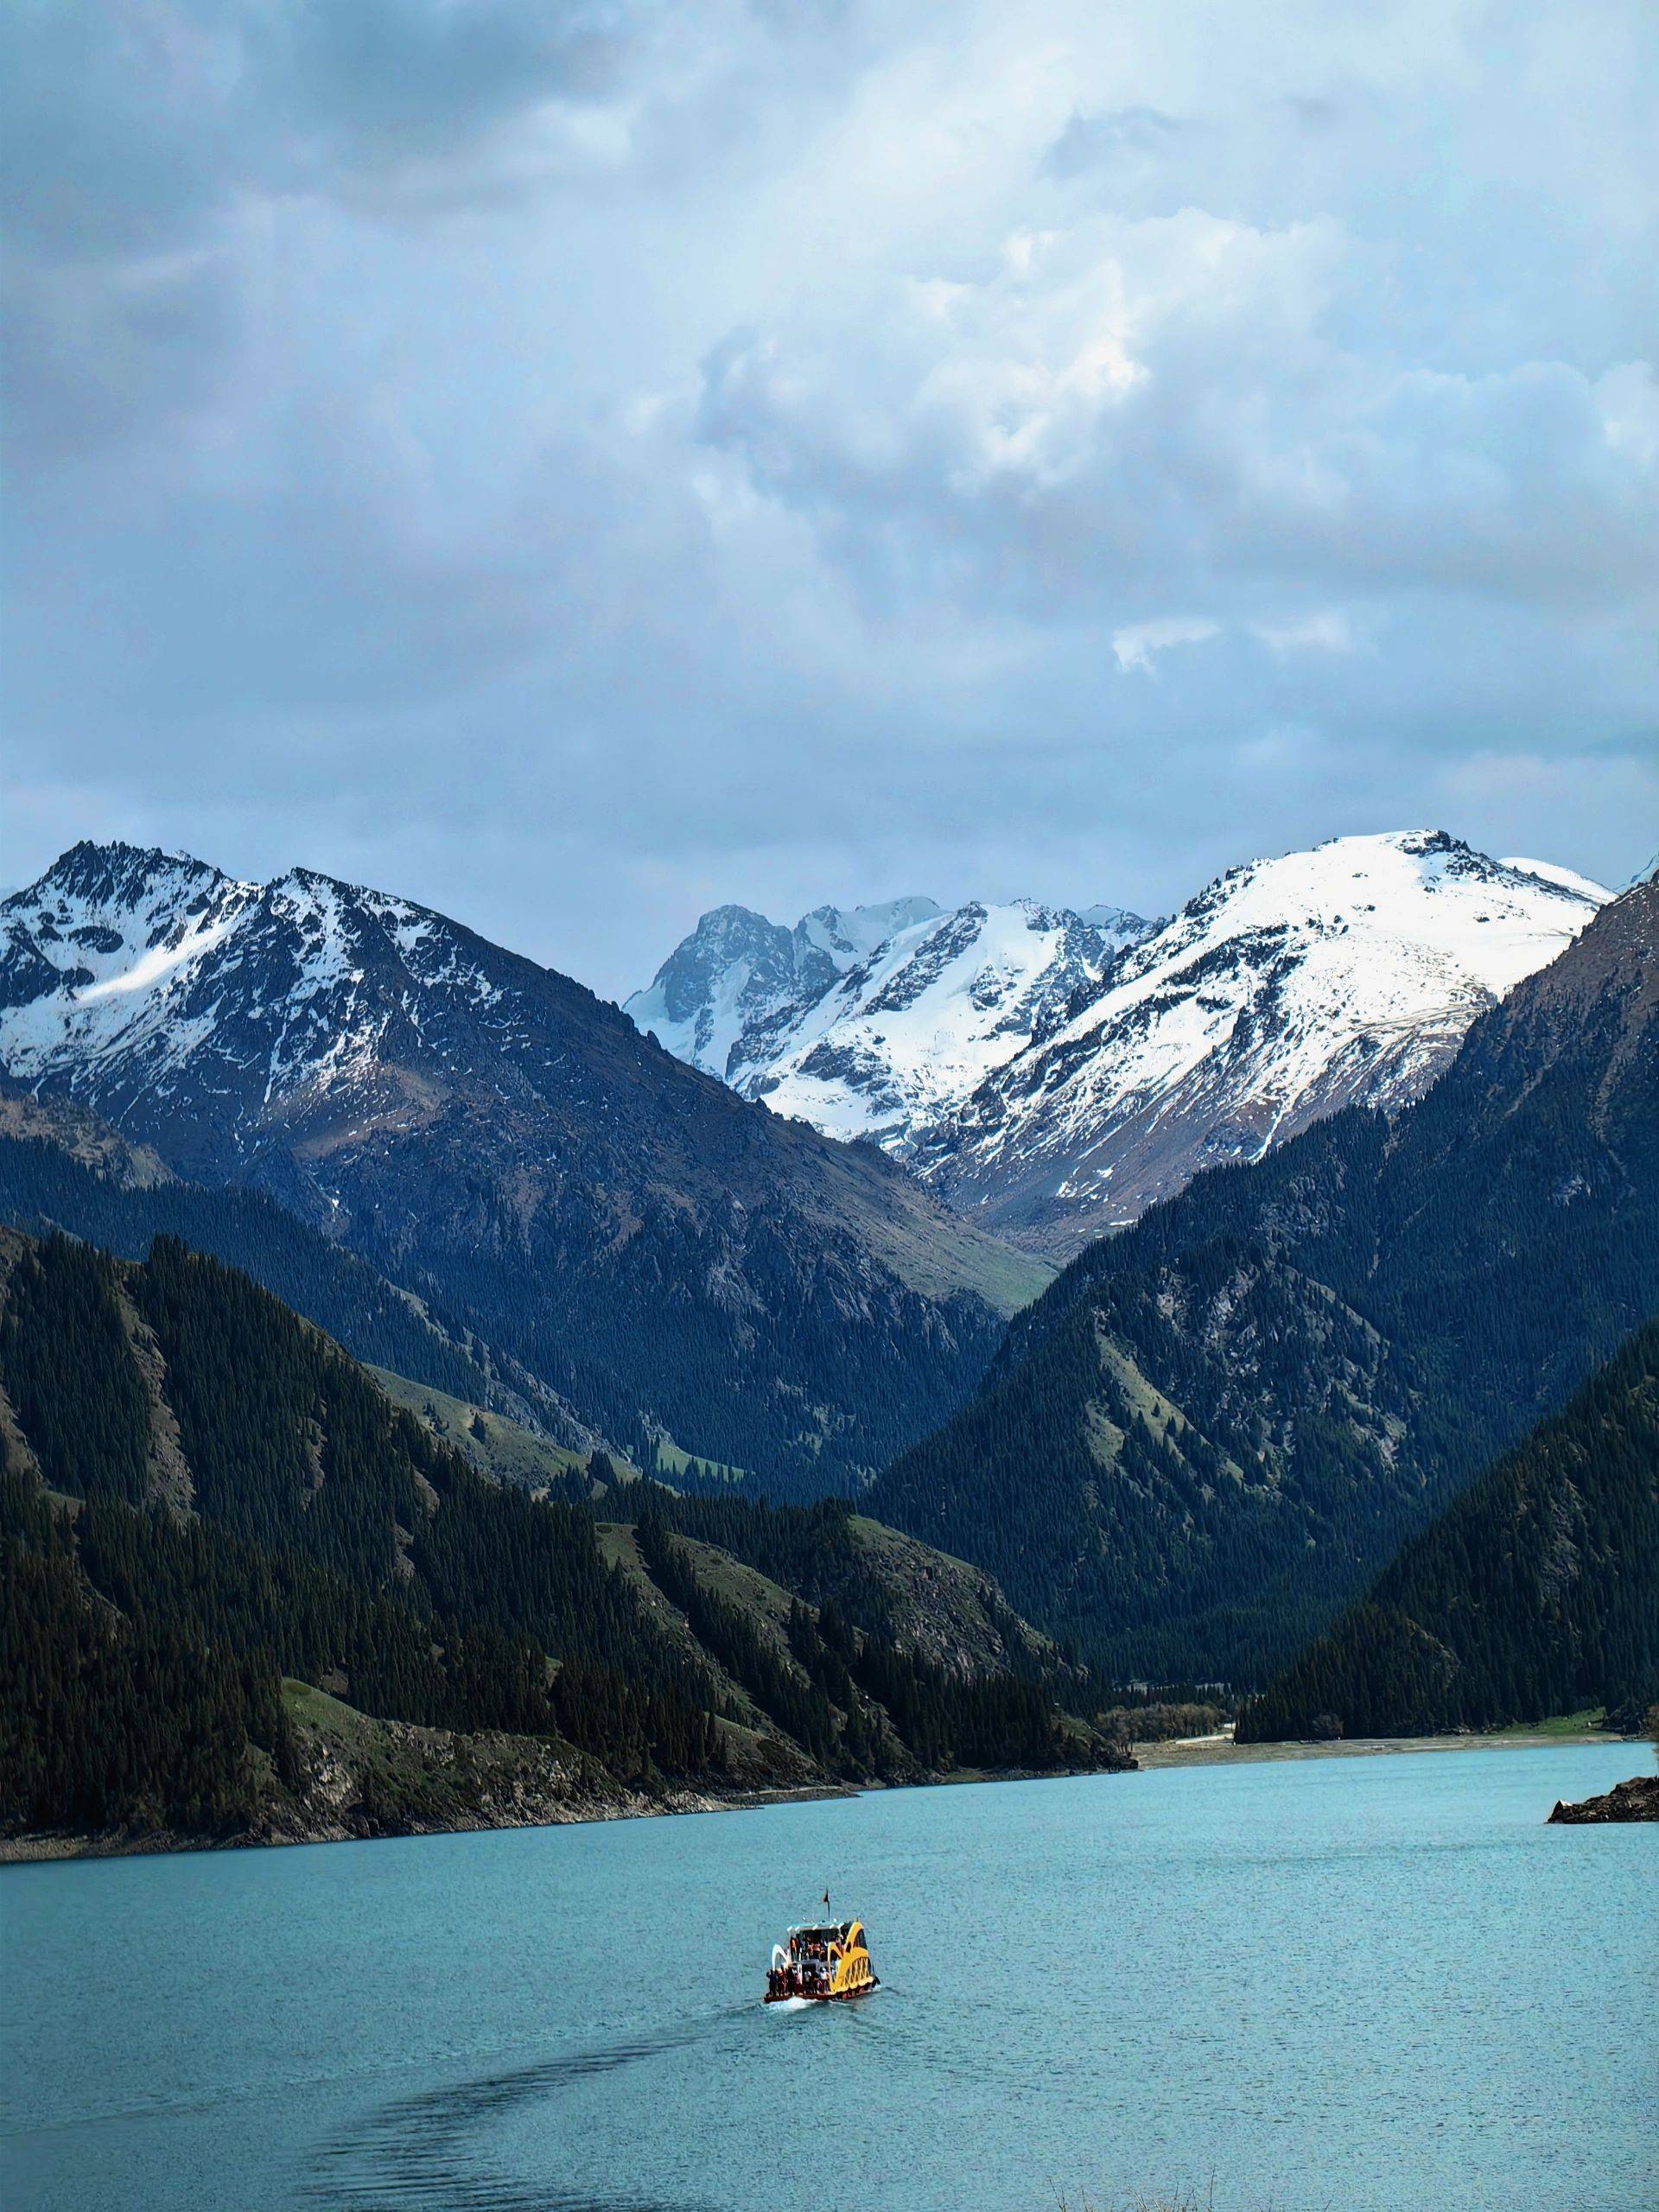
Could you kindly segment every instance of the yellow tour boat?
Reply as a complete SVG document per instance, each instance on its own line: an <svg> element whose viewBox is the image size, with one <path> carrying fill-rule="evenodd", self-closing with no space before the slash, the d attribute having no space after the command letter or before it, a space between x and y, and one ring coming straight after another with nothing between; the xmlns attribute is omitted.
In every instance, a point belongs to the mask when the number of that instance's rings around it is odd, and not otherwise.
<svg viewBox="0 0 1659 2212"><path fill-rule="evenodd" d="M774 1944L766 1998L767 2003L802 2000L818 2002L847 2001L872 1993L880 1985L872 1966L861 1922L853 1920L838 1923L825 1922L791 1927L785 1944Z"/></svg>

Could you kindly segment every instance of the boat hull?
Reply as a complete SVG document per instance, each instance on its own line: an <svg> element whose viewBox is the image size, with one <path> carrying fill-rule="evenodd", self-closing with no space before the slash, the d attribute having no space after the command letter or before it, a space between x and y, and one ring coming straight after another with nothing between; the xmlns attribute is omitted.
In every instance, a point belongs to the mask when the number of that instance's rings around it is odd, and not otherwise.
<svg viewBox="0 0 1659 2212"><path fill-rule="evenodd" d="M827 2004L852 2002L874 1993L880 1986L878 1979L873 1976L868 1981L857 1986L837 1992L798 1992L775 1994L769 1993L762 1999L765 2004L791 2003Z"/></svg>

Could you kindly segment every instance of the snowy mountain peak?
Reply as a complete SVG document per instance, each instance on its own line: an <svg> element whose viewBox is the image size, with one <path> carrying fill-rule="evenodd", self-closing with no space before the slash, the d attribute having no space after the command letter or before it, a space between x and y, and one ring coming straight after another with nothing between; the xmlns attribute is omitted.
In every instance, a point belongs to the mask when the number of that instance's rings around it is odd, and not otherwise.
<svg viewBox="0 0 1659 2212"><path fill-rule="evenodd" d="M65 851L35 884L10 894L13 900L45 902L55 897L93 903L137 903L160 884L214 884L226 880L221 871L188 855L115 841L102 843L83 839Z"/></svg>
<svg viewBox="0 0 1659 2212"><path fill-rule="evenodd" d="M707 912L658 970L650 987L628 997L624 1011L674 1055L741 1088L766 1062L791 1024L849 971L893 936L938 913L936 901L916 896L849 910L825 904L801 917L791 930L741 906L725 906Z"/></svg>
<svg viewBox="0 0 1659 2212"><path fill-rule="evenodd" d="M181 972L226 932L257 890L188 856L115 843L102 846L83 842L65 853L35 884L13 893L0 908L0 963L10 1006L18 1007L71 994L85 1007L107 1009L99 1020L108 1027L129 1002L168 995Z"/></svg>
<svg viewBox="0 0 1659 2212"><path fill-rule="evenodd" d="M1059 1027L996 1071L956 1117L928 1132L917 1146L924 1173L945 1194L1005 1230L1058 1254L1126 1221L1212 1162L1254 1156L1315 1117L1353 1101L1390 1108L1419 1093L1447 1061L1474 1018L1564 948L1611 894L1562 868L1493 860L1440 830L1338 837L1314 849L1232 868L1112 964Z"/></svg>
<svg viewBox="0 0 1659 2212"><path fill-rule="evenodd" d="M989 1354L999 1319L1040 1274L957 1222L887 1162L789 1128L645 1045L626 1017L576 983L422 906L303 868L261 885L238 883L183 857L79 849L0 913L0 1066L14 1085L86 1107L191 1184L250 1185L302 1216L485 1338L503 1386L542 1407L649 1452L667 1442L783 1480L848 1489L958 1401ZM698 1356L664 1357L665 1326Z"/></svg>
<svg viewBox="0 0 1659 2212"><path fill-rule="evenodd" d="M626 1011L672 1051L782 1113L807 1120L830 1135L871 1138L903 1154L918 1130L960 1105L988 1073L1063 1019L1076 994L1096 981L1109 961L1148 926L1121 908L1101 908L1094 919L1022 899L995 906L977 901L945 912L930 899L912 897L850 910L823 906L802 917L791 931L741 908L715 910L664 963L650 988L627 1000Z"/></svg>
<svg viewBox="0 0 1659 2212"><path fill-rule="evenodd" d="M82 843L0 908L0 1065L18 1081L56 1085L97 1099L110 1118L168 1095L188 1069L227 1102L224 1141L234 1148L301 1092L321 1094L369 1065L388 1037L441 1018L479 1018L502 994L480 970L464 933L426 910L301 868L263 886L234 879L188 855Z"/></svg>
<svg viewBox="0 0 1659 2212"><path fill-rule="evenodd" d="M75 930L92 936L120 925L145 932L146 943L215 906L224 895L251 890L191 856L117 842L103 845L83 841L64 853L35 884L11 893L0 910L7 923L35 923L53 938L73 942Z"/></svg>
<svg viewBox="0 0 1659 2212"><path fill-rule="evenodd" d="M829 985L844 964L820 938L830 936L826 925L815 935L808 931L808 917L791 931L753 911L734 904L708 912L660 969L649 988L631 995L624 1008L640 1029L652 1034L676 1057L726 1079L749 1035L797 1002Z"/></svg>
<svg viewBox="0 0 1659 2212"><path fill-rule="evenodd" d="M810 944L825 951L842 969L868 956L894 934L938 915L941 910L934 899L914 895L874 905L843 909L830 906L820 906L802 918L796 929Z"/></svg>
<svg viewBox="0 0 1659 2212"><path fill-rule="evenodd" d="M1078 918L1111 939L1116 945L1122 946L1138 941L1147 934L1150 926L1144 918L1120 906L1102 901L1078 911Z"/></svg>

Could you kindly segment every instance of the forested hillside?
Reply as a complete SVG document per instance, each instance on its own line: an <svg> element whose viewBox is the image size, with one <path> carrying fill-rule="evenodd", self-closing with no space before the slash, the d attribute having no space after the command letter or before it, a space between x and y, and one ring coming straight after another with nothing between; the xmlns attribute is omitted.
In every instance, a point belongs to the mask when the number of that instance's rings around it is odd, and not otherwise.
<svg viewBox="0 0 1659 2212"><path fill-rule="evenodd" d="M1243 1708L1236 1727L1241 1742L1340 1734L1363 1736L1493 1726L1599 1706L1634 1719L1659 1699L1659 1321L1641 1329L1558 1415L1542 1423L1522 1447L1499 1460L1409 1544L1353 1609Z"/></svg>
<svg viewBox="0 0 1659 2212"><path fill-rule="evenodd" d="M440 1307L395 1287L369 1265L257 1190L202 1187L174 1177L156 1162L136 1174L134 1152L90 1115L75 1118L60 1102L0 1096L0 1223L42 1236L56 1228L125 1258L142 1259L157 1235L170 1236L244 1272L338 1340L353 1357L524 1421L562 1445L588 1452L607 1441L550 1388Z"/></svg>
<svg viewBox="0 0 1659 2212"><path fill-rule="evenodd" d="M1117 1675L1260 1681L1363 1587L1400 1543L1659 1309L1659 886L1645 884L1605 908L1568 950L1475 1025L1446 1075L1394 1122L1356 1109L1317 1125L1256 1165L1214 1170L1125 1233L1090 1248L1010 1329L1001 1353L969 1406L884 1473L868 1495L871 1510L996 1573L1020 1609Z"/></svg>
<svg viewBox="0 0 1659 2212"><path fill-rule="evenodd" d="M219 1836L360 1833L543 1817L639 1801L837 1778L918 1779L967 1764L1109 1764L1116 1755L1062 1716L1033 1669L950 1669L885 1633L868 1590L843 1606L814 1605L656 1514L637 1532L602 1529L585 1503L492 1482L391 1401L339 1347L242 1275L165 1237L137 1265L57 1236L41 1243L6 1232L0 1246L0 1828Z"/></svg>
<svg viewBox="0 0 1659 2212"><path fill-rule="evenodd" d="M882 1476L869 1495L870 1510L930 1541L976 1560L1003 1583L1015 1604L1116 1679L1248 1681L1328 1618L1333 1581L1358 1577L1377 1543L1406 1532L1423 1479L1400 1466L1395 1448L1413 1402L1376 1332L1323 1287L1230 1240L1202 1248L1154 1275L1117 1279L1096 1300L1078 1302L1030 1357L1005 1363L960 1416Z"/></svg>
<svg viewBox="0 0 1659 2212"><path fill-rule="evenodd" d="M625 1523L652 1520L694 1542L716 1548L821 1609L833 1608L883 1641L914 1649L957 1675L1006 1673L1051 1688L1061 1703L1075 1702L1087 1688L1085 1674L1020 1617L984 1573L854 1511L843 1499L825 1499L807 1507L774 1507L739 1496L681 1496L654 1482L614 1484L594 1501L600 1517Z"/></svg>

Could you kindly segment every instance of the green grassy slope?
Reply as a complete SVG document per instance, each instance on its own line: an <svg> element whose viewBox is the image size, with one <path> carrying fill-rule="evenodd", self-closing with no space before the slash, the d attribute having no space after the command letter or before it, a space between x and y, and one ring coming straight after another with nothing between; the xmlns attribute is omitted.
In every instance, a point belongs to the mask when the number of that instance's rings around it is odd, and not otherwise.
<svg viewBox="0 0 1659 2212"><path fill-rule="evenodd" d="M546 1440L514 1420L423 1382L416 1382L389 1369L371 1364L367 1370L393 1402L406 1410L431 1433L458 1452L485 1475L532 1489L563 1484L569 1477L584 1477L589 1455Z"/></svg>

